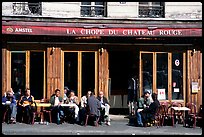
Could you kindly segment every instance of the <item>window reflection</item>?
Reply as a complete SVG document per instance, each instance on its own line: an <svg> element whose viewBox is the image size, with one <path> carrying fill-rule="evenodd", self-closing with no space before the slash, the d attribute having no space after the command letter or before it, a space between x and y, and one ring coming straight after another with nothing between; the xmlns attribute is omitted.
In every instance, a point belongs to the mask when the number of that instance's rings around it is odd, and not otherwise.
<svg viewBox="0 0 204 137"><path fill-rule="evenodd" d="M143 75L142 73L143 83L143 92L149 90L152 94L152 81L153 77L152 76L153 72L152 74L153 70L153 54L143 53L142 56L142 60L143 64L142 63L143 72L142 70Z"/></svg>
<svg viewBox="0 0 204 137"><path fill-rule="evenodd" d="M161 90L165 91L165 100L169 99L168 98L168 54L166 53L158 53L157 56L157 89L163 89Z"/></svg>
<svg viewBox="0 0 204 137"><path fill-rule="evenodd" d="M77 87L78 83L77 85L78 81L77 83L78 77L78 53L76 52L65 52L64 55L64 86L68 86L68 88L75 91L75 95L77 95Z"/></svg>
<svg viewBox="0 0 204 137"><path fill-rule="evenodd" d="M26 66L25 61L25 53L17 53L13 52L15 53L11 53L11 72L12 70L11 77L11 86L13 89L13 90L15 93L18 92L19 89L22 89L23 92L25 89L25 70Z"/></svg>
<svg viewBox="0 0 204 137"><path fill-rule="evenodd" d="M82 55L82 96L85 95L86 95L87 91L91 89L92 90L96 89L95 88L95 53L93 52L83 52Z"/></svg>
<svg viewBox="0 0 204 137"><path fill-rule="evenodd" d="M183 54L181 53L173 53L172 56L172 99L174 100L183 99L183 75L182 77L183 73Z"/></svg>

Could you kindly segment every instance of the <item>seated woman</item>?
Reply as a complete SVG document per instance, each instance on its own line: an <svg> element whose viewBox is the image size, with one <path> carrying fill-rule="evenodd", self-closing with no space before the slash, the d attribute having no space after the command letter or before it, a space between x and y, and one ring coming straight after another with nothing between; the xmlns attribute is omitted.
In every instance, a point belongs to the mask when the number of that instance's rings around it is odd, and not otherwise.
<svg viewBox="0 0 204 137"><path fill-rule="evenodd" d="M74 109L75 116L74 117L77 124L79 121L79 113L78 115L79 111L79 105L78 107L79 103L78 98L79 97L75 96L75 92L74 91L70 91L70 93L65 102L65 104L71 104L73 105L69 107L69 109L70 111L73 107Z"/></svg>
<svg viewBox="0 0 204 137"><path fill-rule="evenodd" d="M86 111L87 107L86 109L87 105L87 101L88 97L90 97L91 93L91 90L88 90L86 95L82 96L81 100L81 104L80 108L81 106L80 110L80 114L79 118L80 116L81 125L84 125L85 124L85 120L86 116L85 118Z"/></svg>
<svg viewBox="0 0 204 137"><path fill-rule="evenodd" d="M21 109L23 113L23 119L25 123L30 124L32 120L34 108L32 105L34 102L34 98L30 93L30 89L28 88L26 88L25 93L25 95L21 97L20 101L19 101Z"/></svg>

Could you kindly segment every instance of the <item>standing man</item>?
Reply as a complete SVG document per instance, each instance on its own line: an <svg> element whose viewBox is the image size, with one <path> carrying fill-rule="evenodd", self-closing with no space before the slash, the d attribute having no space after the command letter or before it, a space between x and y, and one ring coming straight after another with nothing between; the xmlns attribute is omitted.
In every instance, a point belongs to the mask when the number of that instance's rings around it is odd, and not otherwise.
<svg viewBox="0 0 204 137"><path fill-rule="evenodd" d="M104 116L106 119L106 124L109 125L110 125L110 121L109 114L110 105L106 97L104 97L104 93L101 91L100 90L99 95L97 98L100 102L101 104L101 108L104 109L105 109L105 116Z"/></svg>
<svg viewBox="0 0 204 137"><path fill-rule="evenodd" d="M128 100L127 104L128 102L129 112L129 116L135 115L134 114L134 108L135 110L134 106L134 103L138 103L136 102L137 100L137 91L138 87L137 89L138 85L138 78L137 80L136 76L132 77L128 80Z"/></svg>

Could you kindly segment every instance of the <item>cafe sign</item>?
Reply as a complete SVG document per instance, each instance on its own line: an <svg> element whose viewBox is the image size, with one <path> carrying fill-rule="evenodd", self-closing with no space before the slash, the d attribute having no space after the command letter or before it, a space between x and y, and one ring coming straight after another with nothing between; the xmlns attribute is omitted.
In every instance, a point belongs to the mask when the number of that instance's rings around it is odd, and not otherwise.
<svg viewBox="0 0 204 137"><path fill-rule="evenodd" d="M191 28L187 29L180 28L182 29L176 28L159 28L154 30L150 30L145 28L73 28L67 27L47 26L20 26L9 26L3 25L2 28L2 34L17 34L36 35L48 35L67 36L127 36L144 37L142 36L149 37L153 37L157 36L162 37L177 37L196 36L202 36L202 29L195 28L193 29Z"/></svg>

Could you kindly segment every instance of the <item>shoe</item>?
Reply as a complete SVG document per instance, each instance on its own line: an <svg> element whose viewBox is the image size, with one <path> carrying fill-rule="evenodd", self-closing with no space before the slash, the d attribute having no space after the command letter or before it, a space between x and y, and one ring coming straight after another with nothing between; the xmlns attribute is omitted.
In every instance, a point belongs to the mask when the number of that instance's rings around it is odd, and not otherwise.
<svg viewBox="0 0 204 137"><path fill-rule="evenodd" d="M15 120L12 116L10 120L13 121Z"/></svg>
<svg viewBox="0 0 204 137"><path fill-rule="evenodd" d="M106 125L110 126L111 125L110 122L107 122Z"/></svg>
<svg viewBox="0 0 204 137"><path fill-rule="evenodd" d="M143 123L141 123L137 125L139 126L137 127L143 127Z"/></svg>

